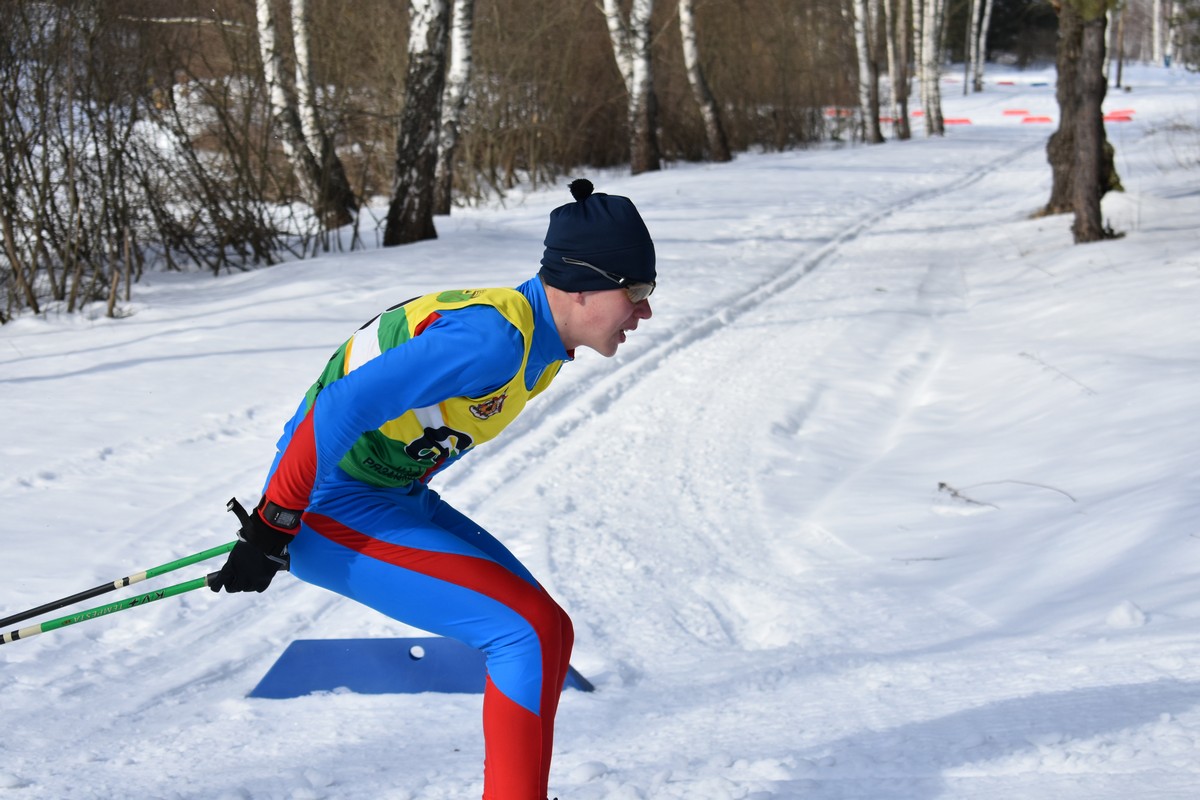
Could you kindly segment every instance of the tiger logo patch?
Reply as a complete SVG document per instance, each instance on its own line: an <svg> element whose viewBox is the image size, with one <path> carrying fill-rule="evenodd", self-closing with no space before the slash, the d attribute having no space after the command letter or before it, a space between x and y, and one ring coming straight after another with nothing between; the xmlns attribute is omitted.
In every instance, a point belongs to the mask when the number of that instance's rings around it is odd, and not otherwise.
<svg viewBox="0 0 1200 800"><path fill-rule="evenodd" d="M485 420L501 412L507 396L506 394L500 394L482 402L469 407L471 414L478 419Z"/></svg>

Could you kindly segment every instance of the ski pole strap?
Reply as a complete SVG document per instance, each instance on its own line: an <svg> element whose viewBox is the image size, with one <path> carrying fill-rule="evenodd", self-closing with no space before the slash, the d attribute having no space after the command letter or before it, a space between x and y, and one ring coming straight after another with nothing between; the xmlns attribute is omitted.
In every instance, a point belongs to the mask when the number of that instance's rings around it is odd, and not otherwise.
<svg viewBox="0 0 1200 800"><path fill-rule="evenodd" d="M11 616L0 619L0 629L85 600L200 562L230 552L236 543L232 541L204 551L178 559L159 566L118 579Z"/></svg>
<svg viewBox="0 0 1200 800"><path fill-rule="evenodd" d="M88 620L97 618L205 587L220 573L214 572L203 577L177 584L163 589L150 591L140 595L111 603L0 635L0 645L6 644Z"/></svg>

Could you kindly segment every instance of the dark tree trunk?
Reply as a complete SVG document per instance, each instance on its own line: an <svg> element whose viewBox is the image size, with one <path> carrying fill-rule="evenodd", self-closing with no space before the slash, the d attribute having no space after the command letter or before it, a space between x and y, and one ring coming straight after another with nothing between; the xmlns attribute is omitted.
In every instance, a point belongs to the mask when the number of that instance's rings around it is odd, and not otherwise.
<svg viewBox="0 0 1200 800"><path fill-rule="evenodd" d="M1058 7L1059 27L1057 57L1057 97L1060 118L1059 127L1047 143L1047 155L1052 171L1051 195L1041 214L1049 215L1071 212L1075 214L1073 233L1077 243L1094 241L1112 236L1102 225L1101 199L1108 190L1121 189L1114 162L1114 151L1105 134L1101 107L1107 90L1103 67L1105 52L1104 40L1106 25L1104 0L1064 0Z"/></svg>
<svg viewBox="0 0 1200 800"><path fill-rule="evenodd" d="M1073 207L1075 214L1073 233L1076 244L1097 241L1106 237L1101 215L1101 200L1107 189L1104 177L1105 133L1101 106L1106 93L1107 81L1103 71L1105 48L1106 15L1100 14L1096 18L1084 21L1082 27L1080 58L1078 116L1076 120L1076 141Z"/></svg>
<svg viewBox="0 0 1200 800"><path fill-rule="evenodd" d="M1078 101L1079 63L1082 44L1082 19L1069 1L1058 7L1058 35L1056 61L1057 73L1056 96L1059 109L1059 125L1048 141L1047 154L1052 172L1052 182L1050 198L1042 213L1048 215L1067 213L1073 209L1073 179L1076 121L1079 114Z"/></svg>
<svg viewBox="0 0 1200 800"><path fill-rule="evenodd" d="M445 0L413 1L410 5L410 22L421 35L410 38L405 88L405 101L399 125L392 201L387 216L383 244L390 246L437 238L433 200L441 104L445 78L445 61L449 28L450 4Z"/></svg>
<svg viewBox="0 0 1200 800"><path fill-rule="evenodd" d="M881 128L880 119L879 64L875 57L876 48L872 46L869 67L869 85L868 89L869 99L865 122L867 144L880 144L886 141Z"/></svg>
<svg viewBox="0 0 1200 800"><path fill-rule="evenodd" d="M641 93L631 115L631 174L635 175L647 172L661 170L661 159L657 134L657 99L652 87L652 80L648 80L649 88Z"/></svg>
<svg viewBox="0 0 1200 800"><path fill-rule="evenodd" d="M358 201L348 179L342 162L334 149L333 138L322 128L319 133L320 156L305 156L304 163L316 192L315 211L326 229L332 230L352 222L359 208ZM299 128L299 119L291 123ZM305 145L304 154L310 152ZM299 143L304 144L303 136Z"/></svg>
<svg viewBox="0 0 1200 800"><path fill-rule="evenodd" d="M898 19L893 26L896 54L896 68L895 85L891 89L896 94L898 114L895 132L899 140L911 140L911 129L908 109L909 87L910 78L908 66L910 54L909 49L911 23L910 18L910 0L900 0L897 4Z"/></svg>

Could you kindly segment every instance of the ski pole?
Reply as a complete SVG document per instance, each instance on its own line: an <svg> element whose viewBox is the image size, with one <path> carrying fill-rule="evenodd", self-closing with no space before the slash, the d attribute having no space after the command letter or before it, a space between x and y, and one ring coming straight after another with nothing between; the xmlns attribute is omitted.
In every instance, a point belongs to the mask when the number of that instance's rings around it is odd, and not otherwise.
<svg viewBox="0 0 1200 800"><path fill-rule="evenodd" d="M122 588L229 552L237 542L230 542L225 544L116 580L5 618L0 620L0 629L25 620Z"/></svg>
<svg viewBox="0 0 1200 800"><path fill-rule="evenodd" d="M209 582L217 577L220 572L214 572L202 577L181 583L159 590L155 590L133 597L111 603L0 635L0 645L24 639L76 623L96 618L208 586Z"/></svg>

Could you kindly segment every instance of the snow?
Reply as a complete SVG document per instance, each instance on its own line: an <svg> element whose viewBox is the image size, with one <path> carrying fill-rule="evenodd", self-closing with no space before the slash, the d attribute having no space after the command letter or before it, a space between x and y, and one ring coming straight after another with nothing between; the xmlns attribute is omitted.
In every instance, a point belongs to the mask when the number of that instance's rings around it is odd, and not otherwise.
<svg viewBox="0 0 1200 800"><path fill-rule="evenodd" d="M1125 66L1130 92L1111 91L1106 109L1133 109L1132 121L1108 124L1126 193L1105 198L1103 215L1124 239L1074 247L1068 217L1030 219L1050 191L1044 144L1054 125L1026 124L1005 109L1056 116L1052 72L1009 73L968 98L948 83L945 115L972 120L937 139L739 157L730 165L677 165L656 175L588 174L600 190L633 197L657 241L661 282L653 312L612 360L583 353L500 439L449 471L438 487L451 502L504 539L573 615L578 635L573 663L598 689L563 695L550 790L564 800L940 799L1194 798L1200 777L1200 344L1194 312L1200 305L1200 79L1184 71ZM150 274L119 321L96 314L21 318L0 328L0 536L6 556L0 615L8 615L232 539L228 497L254 502L281 426L336 344L382 308L427 290L518 283L535 270L549 210L569 199L562 185L438 219L439 240L396 249L347 252L232 276ZM285 701L245 697L291 640L421 634L285 575L264 595L187 594L0 647L0 796L17 800L112 797L396 800L479 797L482 784L479 696L318 694Z"/></svg>

